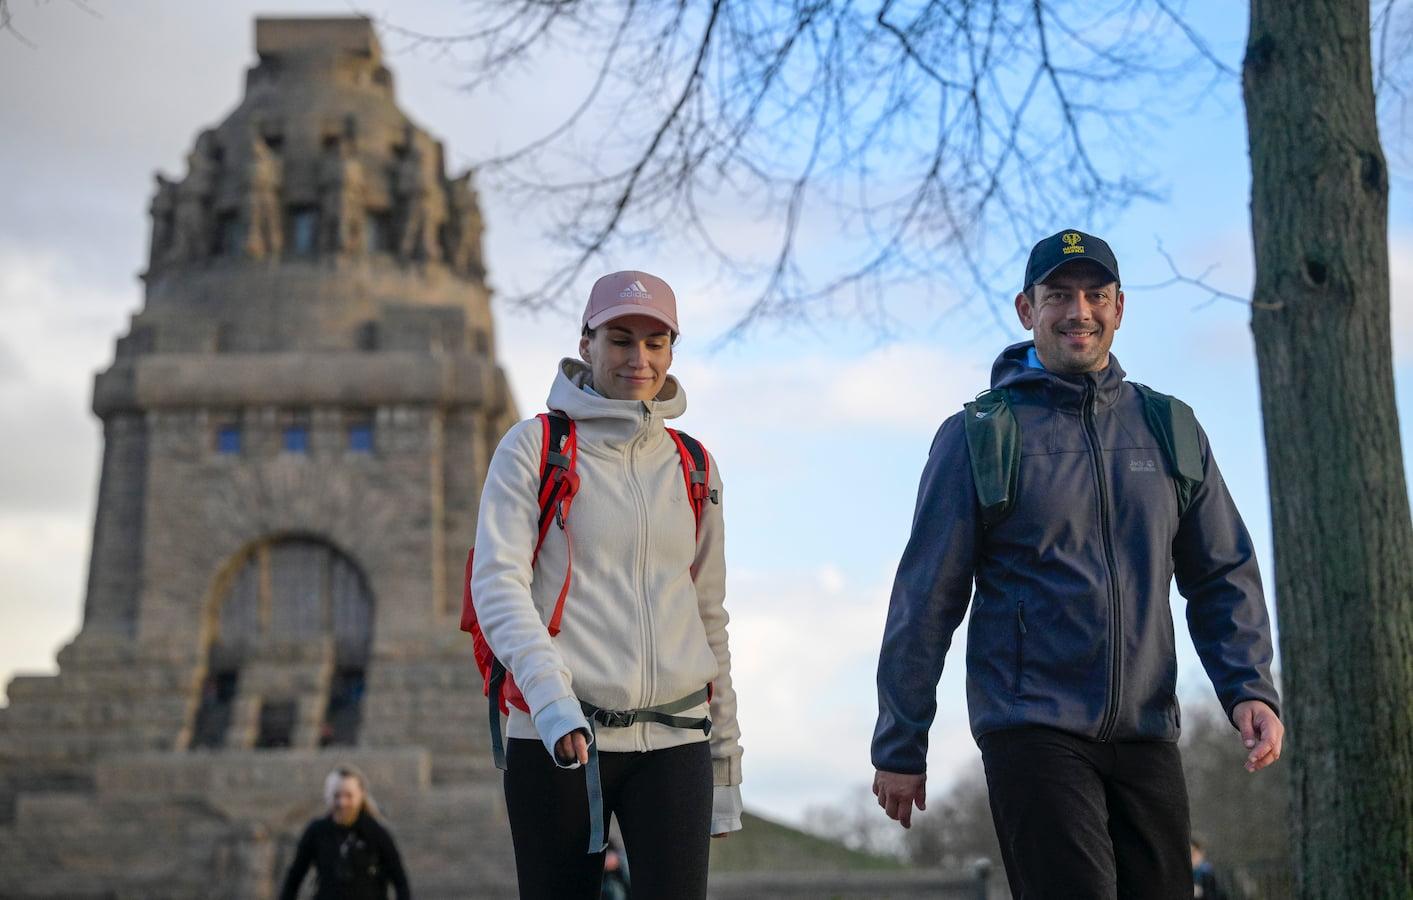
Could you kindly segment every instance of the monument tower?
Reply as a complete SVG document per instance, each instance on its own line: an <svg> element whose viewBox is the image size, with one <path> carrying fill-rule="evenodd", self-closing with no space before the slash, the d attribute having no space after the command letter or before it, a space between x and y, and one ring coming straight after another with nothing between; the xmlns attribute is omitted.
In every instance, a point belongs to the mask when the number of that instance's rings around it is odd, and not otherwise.
<svg viewBox="0 0 1413 900"><path fill-rule="evenodd" d="M60 654L57 677L16 677L0 719L0 863L7 897L267 897L304 821L318 811L321 778L336 761L350 760L368 771L422 897L497 895L514 885L500 796L488 758L479 683L457 623L465 548L471 545L482 478L495 443L516 415L494 347L481 247L482 223L470 174L448 177L442 145L399 110L373 29L365 19L260 19L244 99L218 126L197 135L182 179L156 178L144 303L94 387L93 410L103 422L104 450L82 631Z"/></svg>

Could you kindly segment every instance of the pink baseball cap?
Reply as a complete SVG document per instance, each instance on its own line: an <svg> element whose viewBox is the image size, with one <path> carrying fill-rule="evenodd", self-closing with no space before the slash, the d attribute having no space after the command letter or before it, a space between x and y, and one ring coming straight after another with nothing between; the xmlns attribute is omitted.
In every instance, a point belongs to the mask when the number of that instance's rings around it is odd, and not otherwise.
<svg viewBox="0 0 1413 900"><path fill-rule="evenodd" d="M612 273L599 278L592 287L583 317L583 326L592 329L619 317L633 315L644 315L658 320L667 325L673 334L679 334L675 295L666 282L657 277L641 271L629 270Z"/></svg>

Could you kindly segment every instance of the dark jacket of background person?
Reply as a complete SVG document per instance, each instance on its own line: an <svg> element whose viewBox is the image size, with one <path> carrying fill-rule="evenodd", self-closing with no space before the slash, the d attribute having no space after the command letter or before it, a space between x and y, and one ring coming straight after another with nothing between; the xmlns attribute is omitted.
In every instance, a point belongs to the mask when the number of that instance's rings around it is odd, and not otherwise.
<svg viewBox="0 0 1413 900"><path fill-rule="evenodd" d="M1253 546L1202 432L1199 436L1205 477L1182 517L1167 460L1145 418L1141 398L1115 359L1100 372L1068 376L1029 366L1027 342L1006 348L993 366L992 386L1008 389L1022 438L1018 496L1006 519L982 529L961 412L947 419L936 435L924 473L910 540L902 557L890 605L878 674L880 714L871 752L877 769L919 774L926 769L927 731L936 711L935 689L950 642L975 589L968 634L967 693L973 735L1022 725L1043 725L1098 740L1177 740L1179 724L1169 586L1175 574L1196 649L1229 718L1236 703L1257 698L1280 710L1269 670L1273 650Z"/></svg>
<svg viewBox="0 0 1413 900"><path fill-rule="evenodd" d="M1214 868L1209 861L1204 861L1193 868L1194 900L1227 900L1228 896L1221 887Z"/></svg>
<svg viewBox="0 0 1413 900"><path fill-rule="evenodd" d="M372 816L363 811L351 826L345 827L334 822L330 815L315 819L305 829L280 894L280 900L296 900L300 886L311 864L315 867L318 887L315 900L386 900L389 884L395 889L397 900L410 900L411 893L399 854L390 833Z"/></svg>

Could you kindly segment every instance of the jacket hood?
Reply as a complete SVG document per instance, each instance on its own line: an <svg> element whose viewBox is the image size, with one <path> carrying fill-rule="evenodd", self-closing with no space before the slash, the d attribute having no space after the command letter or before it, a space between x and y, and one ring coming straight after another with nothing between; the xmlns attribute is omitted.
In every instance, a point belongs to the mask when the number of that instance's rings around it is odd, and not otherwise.
<svg viewBox="0 0 1413 900"><path fill-rule="evenodd" d="M587 435L611 444L624 443L647 431L664 429L666 420L679 417L687 410L685 392L675 377L668 375L662 389L654 399L646 401L630 401L610 399L584 389L591 383L591 369L586 363L573 358L564 358L560 363L547 400L548 409L561 411L574 420L579 427L588 430Z"/></svg>
<svg viewBox="0 0 1413 900"><path fill-rule="evenodd" d="M1029 355L1034 346L1034 341L1025 341L1006 347L992 364L991 385L993 389L1006 388L1043 393L1056 407L1079 408L1082 404L1087 388L1092 384L1096 393L1096 401L1099 406L1109 406L1118 399L1127 374L1111 352L1108 366L1101 371L1074 375L1063 375L1029 365Z"/></svg>

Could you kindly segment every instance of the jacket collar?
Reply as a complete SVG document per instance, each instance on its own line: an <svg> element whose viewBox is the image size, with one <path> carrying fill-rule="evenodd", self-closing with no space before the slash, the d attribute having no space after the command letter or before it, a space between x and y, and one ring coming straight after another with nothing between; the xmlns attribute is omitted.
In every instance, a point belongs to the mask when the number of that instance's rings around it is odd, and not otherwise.
<svg viewBox="0 0 1413 900"><path fill-rule="evenodd" d="M654 399L646 401L627 401L610 399L584 389L590 382L591 370L584 362L571 358L566 358L561 361L547 401L548 408L562 412L574 421L583 441L618 450L644 435L653 440L664 435L666 420L681 416L686 410L685 392L675 377L669 375L661 391Z"/></svg>
<svg viewBox="0 0 1413 900"><path fill-rule="evenodd" d="M1006 388L1037 396L1053 407L1077 411L1082 408L1086 394L1092 388L1095 394L1096 407L1105 408L1113 405L1121 394L1126 374L1116 357L1110 354L1108 366L1101 371L1076 375L1064 375L1029 366L1027 358L1034 345L1032 340L1008 346L993 363L991 383L993 389Z"/></svg>

